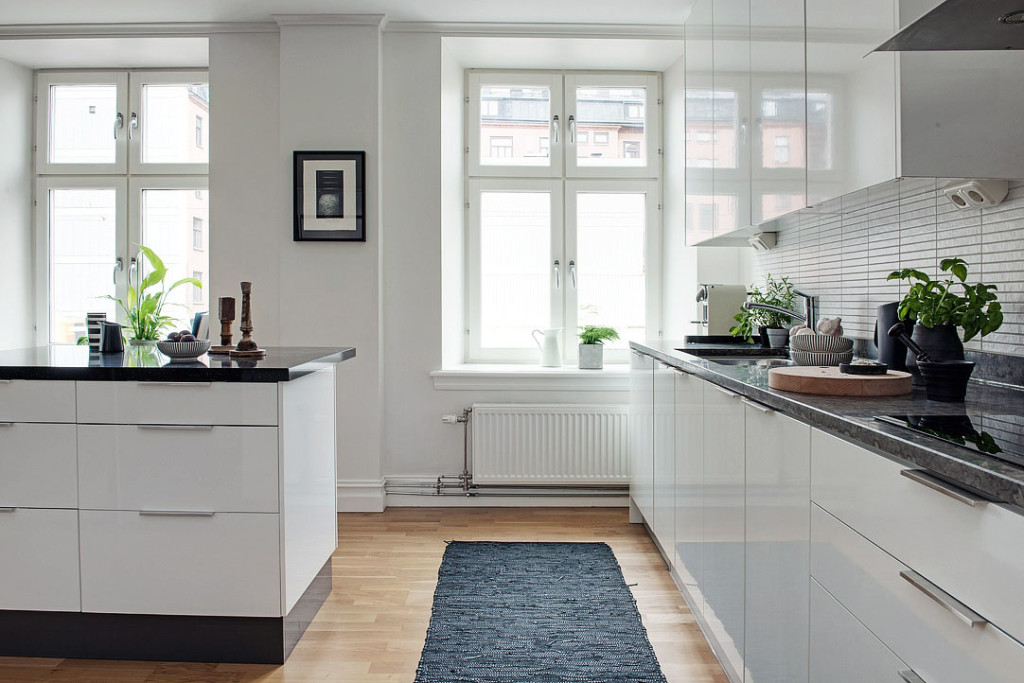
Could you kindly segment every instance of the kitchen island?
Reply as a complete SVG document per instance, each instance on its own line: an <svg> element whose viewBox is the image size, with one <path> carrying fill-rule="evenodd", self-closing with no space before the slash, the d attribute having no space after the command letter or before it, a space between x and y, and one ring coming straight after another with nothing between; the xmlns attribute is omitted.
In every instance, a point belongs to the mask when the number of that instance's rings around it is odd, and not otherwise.
<svg viewBox="0 0 1024 683"><path fill-rule="evenodd" d="M49 346L0 353L0 655L84 658L283 663L331 590L330 557L336 547L336 483L335 366L355 355L353 348L269 348L264 359L239 361L217 356L173 364L154 348L128 348L123 355L90 355L86 347Z"/></svg>

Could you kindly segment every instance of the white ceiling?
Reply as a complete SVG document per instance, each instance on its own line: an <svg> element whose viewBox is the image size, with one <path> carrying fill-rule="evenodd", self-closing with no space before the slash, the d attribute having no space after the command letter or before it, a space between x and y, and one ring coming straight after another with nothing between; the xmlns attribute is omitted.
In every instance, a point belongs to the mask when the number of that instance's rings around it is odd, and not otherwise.
<svg viewBox="0 0 1024 683"><path fill-rule="evenodd" d="M202 22L267 21L273 14L352 13L385 14L389 21L586 23L606 24L679 25L685 21L691 3L687 0L454 0L136 0L132 2L120 0L0 0L0 25L103 23Z"/></svg>

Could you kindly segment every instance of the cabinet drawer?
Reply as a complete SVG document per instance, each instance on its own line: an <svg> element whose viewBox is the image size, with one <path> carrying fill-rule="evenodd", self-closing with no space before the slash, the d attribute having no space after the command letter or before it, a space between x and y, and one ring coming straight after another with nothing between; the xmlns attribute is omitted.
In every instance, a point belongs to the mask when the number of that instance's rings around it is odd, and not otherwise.
<svg viewBox="0 0 1024 683"><path fill-rule="evenodd" d="M75 381L23 380L0 380L0 422L39 422L74 423L76 419L76 396Z"/></svg>
<svg viewBox="0 0 1024 683"><path fill-rule="evenodd" d="M78 423L122 424L239 425L277 425L278 417L277 385L272 383L241 383L207 382L190 383L124 382L111 381L107 382L78 382Z"/></svg>
<svg viewBox="0 0 1024 683"><path fill-rule="evenodd" d="M908 670L907 666L813 579L810 582L810 641L809 680L814 683L901 683L900 672Z"/></svg>
<svg viewBox="0 0 1024 683"><path fill-rule="evenodd" d="M77 508L77 498L76 426L71 424L11 423L4 425L0 424L0 507L63 508Z"/></svg>
<svg viewBox="0 0 1024 683"><path fill-rule="evenodd" d="M0 515L0 610L80 611L78 549L78 512L74 510L48 510L17 508L10 510L5 508Z"/></svg>
<svg viewBox="0 0 1024 683"><path fill-rule="evenodd" d="M812 435L812 500L905 564L941 586L1019 640L1024 640L1024 591L1007 589L1024 584L1024 517L1008 507L992 503L972 507L900 474L906 466L815 429Z"/></svg>
<svg viewBox="0 0 1024 683"><path fill-rule="evenodd" d="M220 513L210 516L153 516L132 512L84 511L80 511L82 608L85 612L280 617L281 612L279 541L279 516L270 514L236 514Z"/></svg>
<svg viewBox="0 0 1024 683"><path fill-rule="evenodd" d="M959 596L947 594L925 583L907 567L817 506L812 506L812 536L811 575L927 683L1007 683L1020 680L1020 672L1024 670L1024 647L993 625L980 622L972 627L962 619L970 612L952 600L960 600ZM1014 586L1004 586L1005 590L1013 592Z"/></svg>
<svg viewBox="0 0 1024 683"><path fill-rule="evenodd" d="M275 427L79 425L78 434L80 508L84 509L240 512L278 512L278 433Z"/></svg>

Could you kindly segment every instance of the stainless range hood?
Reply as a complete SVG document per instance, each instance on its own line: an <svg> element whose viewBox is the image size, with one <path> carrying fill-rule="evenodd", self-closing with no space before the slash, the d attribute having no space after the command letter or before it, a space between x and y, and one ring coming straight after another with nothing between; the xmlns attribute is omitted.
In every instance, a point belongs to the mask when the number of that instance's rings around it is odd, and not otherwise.
<svg viewBox="0 0 1024 683"><path fill-rule="evenodd" d="M877 48L876 51L951 51L974 50L1024 50L1024 0L947 0L908 26Z"/></svg>

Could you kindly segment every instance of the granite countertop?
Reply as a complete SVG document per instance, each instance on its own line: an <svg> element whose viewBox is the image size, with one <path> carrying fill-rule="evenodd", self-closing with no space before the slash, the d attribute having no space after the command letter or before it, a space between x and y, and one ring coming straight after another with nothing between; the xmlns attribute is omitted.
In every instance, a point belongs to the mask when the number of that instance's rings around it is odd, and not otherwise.
<svg viewBox="0 0 1024 683"><path fill-rule="evenodd" d="M153 346L127 347L123 354L90 354L87 346L52 345L23 349L0 351L0 380L141 381L186 382L276 382L293 380L333 364L355 357L355 349L351 347L266 347L267 355L260 359L233 359L229 356L203 355L191 362L173 363Z"/></svg>
<svg viewBox="0 0 1024 683"><path fill-rule="evenodd" d="M823 430L845 437L866 447L900 458L996 500L1024 507L1024 469L1011 463L872 419L878 415L901 414L932 415L977 415L983 413L1024 416L1024 389L971 382L965 404L928 401L923 390L915 388L912 394L896 397L857 397L823 396L780 391L768 387L768 366L728 366L701 359L697 354L709 355L707 345L688 346L680 342L658 341L630 342L632 348L663 362L733 391ZM715 351L714 355L731 355Z"/></svg>

